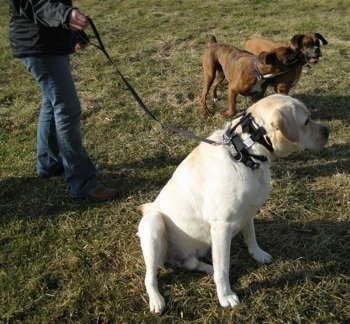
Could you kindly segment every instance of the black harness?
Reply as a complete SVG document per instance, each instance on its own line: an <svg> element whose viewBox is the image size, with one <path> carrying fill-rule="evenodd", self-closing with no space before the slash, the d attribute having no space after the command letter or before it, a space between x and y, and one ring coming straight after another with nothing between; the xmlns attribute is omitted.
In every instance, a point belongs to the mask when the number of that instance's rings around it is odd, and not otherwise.
<svg viewBox="0 0 350 324"><path fill-rule="evenodd" d="M238 123L234 127L229 129L224 133L223 138L223 142L226 146L233 158L238 161L249 167L254 170L260 167L260 163L256 161L265 162L269 159L265 155L257 155L249 153L248 149L256 142L262 145L266 148L271 152L274 150L271 143L270 139L266 136L266 131L264 128L257 125L251 115L251 112L243 115ZM239 125L241 125L243 133L247 133L251 135L247 139L243 140L241 138L235 131Z"/></svg>

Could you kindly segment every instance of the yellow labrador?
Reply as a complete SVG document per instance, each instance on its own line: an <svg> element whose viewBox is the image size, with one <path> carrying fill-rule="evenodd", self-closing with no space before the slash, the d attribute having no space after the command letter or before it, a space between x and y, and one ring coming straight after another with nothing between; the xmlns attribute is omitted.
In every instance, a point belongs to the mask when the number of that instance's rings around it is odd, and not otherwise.
<svg viewBox="0 0 350 324"><path fill-rule="evenodd" d="M249 108L246 115L233 120L226 129L216 131L208 138L220 144L214 145L202 143L192 151L178 167L169 181L161 191L154 202L145 204L139 207L143 214L138 230L146 268L145 284L149 298L150 312L161 313L165 305L164 299L158 290L157 267L166 263L172 265L213 274L219 301L222 306L236 306L239 302L238 296L230 289L229 272L231 239L238 233L242 233L249 252L255 260L261 263L269 263L272 259L270 255L259 247L256 240L253 219L259 209L267 200L270 190L270 165L272 157L284 157L297 150L312 149L320 149L327 143L329 132L328 128L310 119L310 114L303 103L291 97L277 94L262 99ZM212 251L213 267L197 259L206 254L211 246Z"/></svg>

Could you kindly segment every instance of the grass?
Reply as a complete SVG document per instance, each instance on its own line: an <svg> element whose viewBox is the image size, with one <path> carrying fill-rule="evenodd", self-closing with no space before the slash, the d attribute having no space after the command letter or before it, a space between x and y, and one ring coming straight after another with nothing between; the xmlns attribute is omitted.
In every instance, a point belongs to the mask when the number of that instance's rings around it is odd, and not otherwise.
<svg viewBox="0 0 350 324"><path fill-rule="evenodd" d="M239 236L232 241L231 284L243 303L232 309L219 307L212 277L168 267L159 269L159 286L166 299L166 312L160 317L149 314L147 297L143 283L145 268L136 232L140 216L135 208L141 203L153 200L181 161L198 143L167 131L146 116L102 53L92 46L72 56L72 65L83 109L82 131L87 149L98 168L100 183L124 189L121 201L98 204L73 200L68 196L67 186L63 178L40 180L35 173L35 135L41 95L34 81L18 60L12 57L7 35L8 29L7 3L0 3L0 190L0 321L4 323L144 323L350 323L350 204L350 142L349 83L350 23L346 18L350 13L347 1L265 1L168 1L97 1L81 0L75 4L93 18L110 55L155 115L163 122L206 136L226 123L218 113L211 119L202 118L198 99L202 82L201 55L212 33L221 41L239 46L245 36L262 35L285 41L297 33L318 32L324 35L330 44L323 47L324 58L316 67L304 70L300 81L290 94L306 103L314 117L331 127L331 135L327 147L319 152L297 154L274 162L272 169L272 194L257 216L256 229L259 242L274 258L272 265L262 266L250 258ZM214 112L226 106L227 99L224 85L219 94L222 99L217 105L208 105ZM237 106L243 111L251 103L241 96Z"/></svg>

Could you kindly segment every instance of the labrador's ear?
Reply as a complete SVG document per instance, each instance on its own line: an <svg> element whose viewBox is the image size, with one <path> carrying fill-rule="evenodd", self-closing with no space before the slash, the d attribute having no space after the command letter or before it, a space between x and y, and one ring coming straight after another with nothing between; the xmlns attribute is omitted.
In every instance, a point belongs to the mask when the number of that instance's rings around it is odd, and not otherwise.
<svg viewBox="0 0 350 324"><path fill-rule="evenodd" d="M291 142L295 142L294 143L299 141L299 128L295 120L294 116L290 115L290 118L287 118L286 113L280 110L278 110L274 113L272 121L272 126L275 130L279 130L284 137Z"/></svg>

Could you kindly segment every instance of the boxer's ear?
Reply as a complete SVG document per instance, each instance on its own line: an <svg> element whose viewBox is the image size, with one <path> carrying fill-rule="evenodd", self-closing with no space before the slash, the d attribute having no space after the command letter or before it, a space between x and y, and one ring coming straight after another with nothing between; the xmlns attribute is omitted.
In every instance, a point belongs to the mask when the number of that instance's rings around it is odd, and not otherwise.
<svg viewBox="0 0 350 324"><path fill-rule="evenodd" d="M277 56L276 52L270 52L272 53L267 52L263 52L259 55L263 55L263 59L262 60L264 64L269 65L273 65L275 64L277 60Z"/></svg>
<svg viewBox="0 0 350 324"><path fill-rule="evenodd" d="M315 34L318 38L319 39L322 41L323 45L327 45L328 43L324 37L320 34L319 33L315 33Z"/></svg>
<svg viewBox="0 0 350 324"><path fill-rule="evenodd" d="M302 48L302 43L303 37L306 35L302 34L298 34L294 36L293 36L290 42L292 46L295 50L301 50Z"/></svg>

